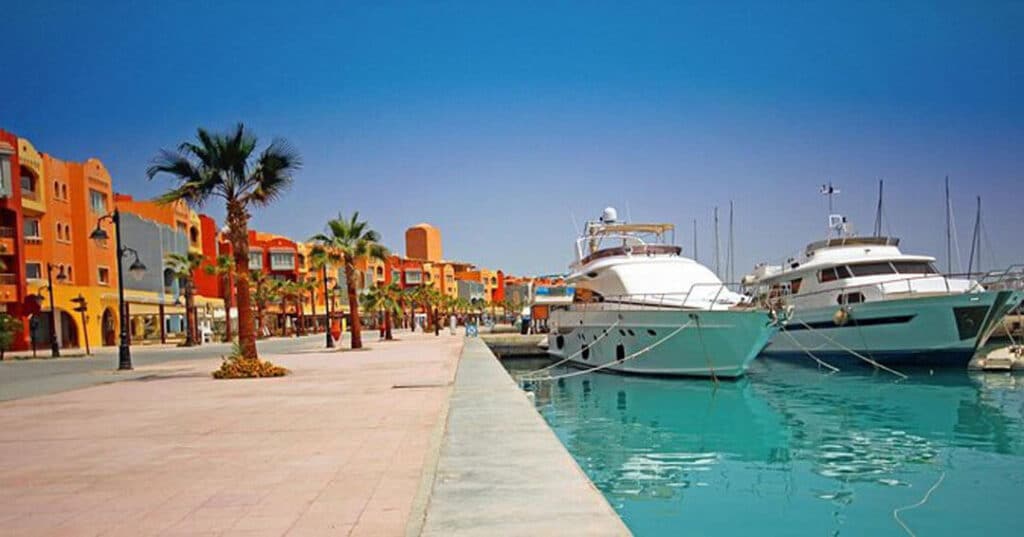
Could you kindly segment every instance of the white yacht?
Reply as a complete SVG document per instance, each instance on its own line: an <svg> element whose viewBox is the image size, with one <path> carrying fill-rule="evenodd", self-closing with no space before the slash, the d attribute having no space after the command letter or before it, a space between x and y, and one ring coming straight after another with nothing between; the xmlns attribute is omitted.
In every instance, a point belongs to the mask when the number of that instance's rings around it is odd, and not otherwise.
<svg viewBox="0 0 1024 537"><path fill-rule="evenodd" d="M829 238L808 245L802 255L777 266L762 264L742 280L750 295L773 304L793 306L787 327L775 336L762 353L767 356L805 356L808 352L832 365L837 361L867 363L866 358L884 365L965 366L1009 310L1019 305L1024 297L1019 290L993 288L1004 287L998 279L981 280L943 275L934 268L934 257L905 254L899 249L899 239L881 236L857 237L852 234L846 218L840 215L829 215Z"/></svg>
<svg viewBox="0 0 1024 537"><path fill-rule="evenodd" d="M624 373L673 376L709 376L731 378L740 376L778 329L779 321L773 312L752 307L750 298L730 290L707 268L681 255L681 249L666 238L675 228L670 224L649 224L620 222L614 208L607 208L599 220L588 222L576 245L576 259L565 282L576 287L573 305L552 309L549 322L548 352L558 359L576 366Z"/></svg>

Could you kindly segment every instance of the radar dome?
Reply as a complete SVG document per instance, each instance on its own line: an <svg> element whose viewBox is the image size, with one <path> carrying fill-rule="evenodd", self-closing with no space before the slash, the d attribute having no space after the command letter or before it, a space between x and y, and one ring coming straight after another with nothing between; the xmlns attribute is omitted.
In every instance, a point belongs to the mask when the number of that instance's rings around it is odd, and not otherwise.
<svg viewBox="0 0 1024 537"><path fill-rule="evenodd" d="M603 212L601 218L601 222L606 223L612 223L617 221L617 212L615 208L611 207L606 207Z"/></svg>

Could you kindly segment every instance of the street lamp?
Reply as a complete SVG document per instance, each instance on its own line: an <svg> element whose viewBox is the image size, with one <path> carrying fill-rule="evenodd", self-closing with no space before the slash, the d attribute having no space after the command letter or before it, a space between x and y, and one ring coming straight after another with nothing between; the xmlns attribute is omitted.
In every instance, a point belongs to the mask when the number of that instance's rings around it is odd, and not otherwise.
<svg viewBox="0 0 1024 537"><path fill-rule="evenodd" d="M330 295L328 287L328 280L326 262L322 267L322 275L325 303L325 316L327 326L325 332L326 348L334 348L334 341L331 332L332 327L331 320L331 312Z"/></svg>
<svg viewBox="0 0 1024 537"><path fill-rule="evenodd" d="M138 281L142 279L147 269L140 259L137 251L122 245L120 214L116 208L112 213L102 216L97 220L96 227L90 234L90 238L98 243L105 243L109 238L107 232L101 228L101 223L105 220L109 219L115 227L118 282L120 333L119 352L119 370L133 370L128 340L128 323L124 293L124 277L123 262L124 254L131 252L135 257L128 270L134 280Z"/></svg>
<svg viewBox="0 0 1024 537"><path fill-rule="evenodd" d="M35 298L39 302L43 301L42 292L43 288L49 292L49 301L51 316L49 327L49 334L51 341L51 356L55 358L60 356L60 350L59 343L56 332L56 327L57 311L55 307L54 289L53 264L47 262L47 285L40 288ZM56 278L58 283L64 283L68 278L63 265L58 267L58 273Z"/></svg>

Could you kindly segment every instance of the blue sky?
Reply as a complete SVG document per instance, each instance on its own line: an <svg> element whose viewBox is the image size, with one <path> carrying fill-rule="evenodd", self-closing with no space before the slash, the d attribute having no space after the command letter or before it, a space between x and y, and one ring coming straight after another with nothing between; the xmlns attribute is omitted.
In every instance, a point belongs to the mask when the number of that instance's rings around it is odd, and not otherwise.
<svg viewBox="0 0 1024 537"><path fill-rule="evenodd" d="M306 164L285 200L254 215L254 227L302 238L321 230L324 221L341 211L359 210L396 250L406 227L424 220L442 228L446 256L519 273L561 272L571 259L572 215L581 222L611 203L638 220L670 221L680 225L679 241L689 251L692 221L698 218L700 259L709 263L711 208L736 202L736 272L741 273L760 260L781 260L824 234L826 206L817 186L830 179L843 189L836 205L866 232L871 231L878 178L886 179L888 228L904 239L905 250L945 256L942 181L949 174L965 264L976 195L983 196L987 234L985 265L1023 260L1024 120L1024 4L995 2L513 2L169 2L56 2L40 0L8 6L0 68L7 76L0 103L0 127L29 138L41 149L65 159L101 158L111 170L118 190L144 198L167 188L167 181L146 181L144 168L157 151L191 137L197 125L222 130L241 120L265 138L285 137L300 149Z"/></svg>

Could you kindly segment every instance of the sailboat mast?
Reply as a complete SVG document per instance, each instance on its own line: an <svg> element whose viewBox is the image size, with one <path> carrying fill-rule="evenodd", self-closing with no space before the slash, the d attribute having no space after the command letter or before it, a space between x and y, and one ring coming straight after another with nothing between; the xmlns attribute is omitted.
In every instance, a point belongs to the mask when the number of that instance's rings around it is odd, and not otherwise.
<svg viewBox="0 0 1024 537"><path fill-rule="evenodd" d="M713 212L714 228L714 242L715 272L717 276L721 277L720 254L719 225L718 208L716 205Z"/></svg>
<svg viewBox="0 0 1024 537"><path fill-rule="evenodd" d="M949 186L949 180L948 175L945 178L945 195L946 231L947 261L947 274L952 274L952 259L951 242L952 238L951 227L951 212Z"/></svg>
<svg viewBox="0 0 1024 537"><path fill-rule="evenodd" d="M981 197L978 195L976 203L976 216L970 252L969 256L968 271L969 274L974 273L974 265L975 253L977 250L977 257L978 261L977 272L981 273L981 243L980 239L981 211Z"/></svg>
<svg viewBox="0 0 1024 537"><path fill-rule="evenodd" d="M884 181L879 179L879 188L878 201L876 210L876 214L874 236L878 237L882 235L883 201L883 191Z"/></svg>
<svg viewBox="0 0 1024 537"><path fill-rule="evenodd" d="M698 242L697 221L696 217L693 221L693 253L692 253L694 261L698 261Z"/></svg>
<svg viewBox="0 0 1024 537"><path fill-rule="evenodd" d="M732 200L730 200L729 211L729 226L728 249L727 257L728 261L727 265L728 277L728 282L731 283L735 281L734 244L734 205Z"/></svg>

